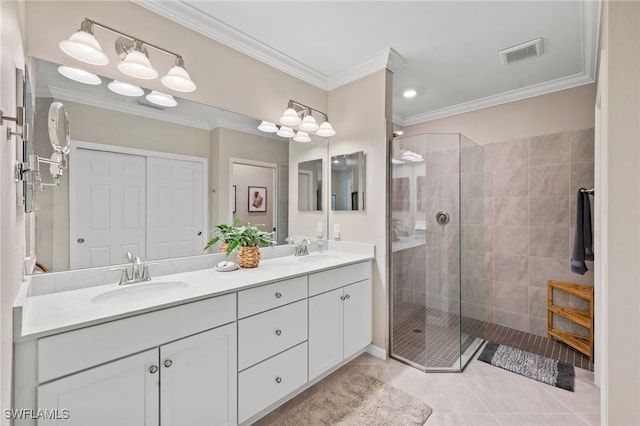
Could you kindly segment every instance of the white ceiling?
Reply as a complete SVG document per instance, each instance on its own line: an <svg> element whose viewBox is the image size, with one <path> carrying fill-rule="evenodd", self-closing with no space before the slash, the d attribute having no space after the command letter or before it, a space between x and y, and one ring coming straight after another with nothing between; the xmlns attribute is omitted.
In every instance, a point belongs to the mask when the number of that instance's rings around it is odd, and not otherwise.
<svg viewBox="0 0 640 426"><path fill-rule="evenodd" d="M181 0L166 2L135 0L138 4L196 30L216 40L321 88L329 90L388 66L394 71L393 96L394 122L407 125L594 82L600 3L592 0L554 1L306 1L213 1ZM544 39L544 55L506 66L501 63L498 51L539 37ZM417 88L420 94L412 99L402 98L405 88ZM390 49L398 53L399 57L389 58Z"/></svg>

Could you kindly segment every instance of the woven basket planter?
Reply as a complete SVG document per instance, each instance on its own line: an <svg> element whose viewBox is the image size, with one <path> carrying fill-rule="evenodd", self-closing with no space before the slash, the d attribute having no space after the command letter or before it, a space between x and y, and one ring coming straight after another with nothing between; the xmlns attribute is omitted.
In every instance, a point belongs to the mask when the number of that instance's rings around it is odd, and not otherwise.
<svg viewBox="0 0 640 426"><path fill-rule="evenodd" d="M258 247L240 247L237 251L237 255L238 265L243 268L254 268L258 266L260 259L260 252Z"/></svg>

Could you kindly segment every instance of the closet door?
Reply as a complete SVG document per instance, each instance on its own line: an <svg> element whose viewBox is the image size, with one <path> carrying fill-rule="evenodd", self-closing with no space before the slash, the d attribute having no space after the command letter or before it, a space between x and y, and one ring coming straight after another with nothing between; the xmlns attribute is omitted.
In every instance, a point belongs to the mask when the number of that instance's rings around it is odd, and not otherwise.
<svg viewBox="0 0 640 426"><path fill-rule="evenodd" d="M141 156L85 149L77 149L76 157L73 165L76 169L76 179L72 182L70 190L75 192L75 202L70 205L70 268L74 269L109 265L125 262L124 252L130 251L145 259L145 248L146 208L145 192L146 179L145 157Z"/></svg>
<svg viewBox="0 0 640 426"><path fill-rule="evenodd" d="M147 161L147 207L148 211L147 228L147 259L161 259L202 254L206 236L206 222L204 210L203 177L205 172L203 163L188 161L149 157Z"/></svg>

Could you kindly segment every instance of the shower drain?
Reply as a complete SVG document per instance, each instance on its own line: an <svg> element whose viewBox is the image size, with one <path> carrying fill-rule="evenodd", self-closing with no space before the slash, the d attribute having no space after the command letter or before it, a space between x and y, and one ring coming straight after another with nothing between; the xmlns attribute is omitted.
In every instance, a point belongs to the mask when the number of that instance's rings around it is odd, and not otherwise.
<svg viewBox="0 0 640 426"><path fill-rule="evenodd" d="M417 333L421 333L425 332L421 329L419 328L416 328L412 329L412 332Z"/></svg>

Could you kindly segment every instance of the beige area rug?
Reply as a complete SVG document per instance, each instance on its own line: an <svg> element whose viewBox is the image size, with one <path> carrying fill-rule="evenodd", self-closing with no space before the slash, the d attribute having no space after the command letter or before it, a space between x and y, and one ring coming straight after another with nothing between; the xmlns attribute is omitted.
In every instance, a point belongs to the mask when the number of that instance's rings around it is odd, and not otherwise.
<svg viewBox="0 0 640 426"><path fill-rule="evenodd" d="M286 410L269 424L284 426L321 425L361 426L394 426L423 425L431 414L432 410L428 405L414 398L406 393L371 376L354 370L329 377L322 382L321 388L296 405Z"/></svg>

